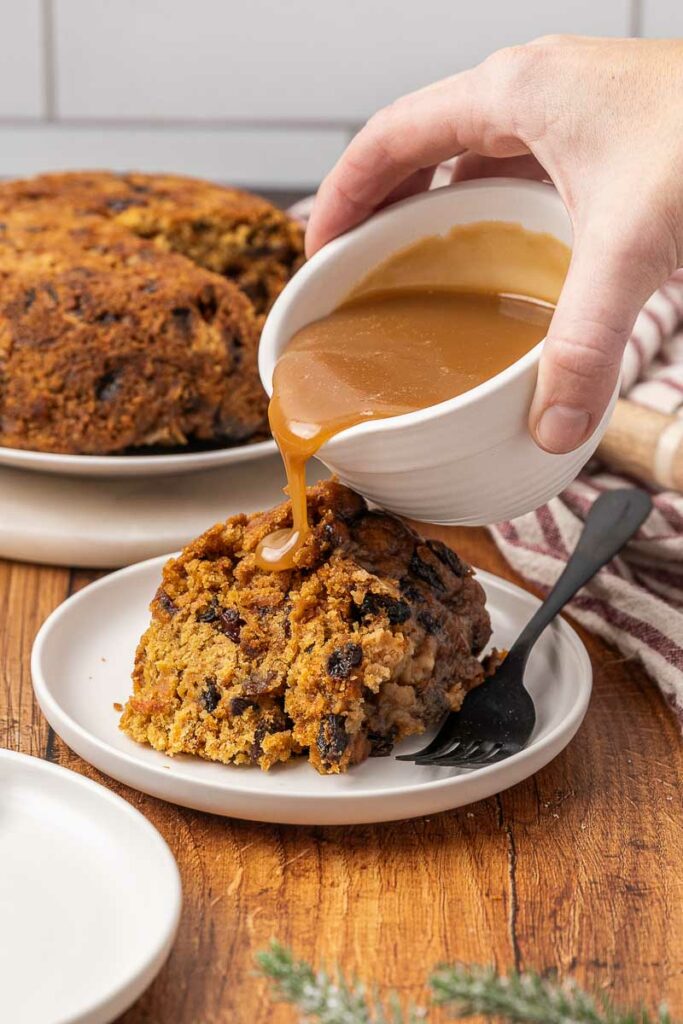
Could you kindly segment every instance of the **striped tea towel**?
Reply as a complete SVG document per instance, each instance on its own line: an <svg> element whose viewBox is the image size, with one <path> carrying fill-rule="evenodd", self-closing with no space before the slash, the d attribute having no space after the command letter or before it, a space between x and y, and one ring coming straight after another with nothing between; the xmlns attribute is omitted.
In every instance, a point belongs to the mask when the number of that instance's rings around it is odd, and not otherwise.
<svg viewBox="0 0 683 1024"><path fill-rule="evenodd" d="M570 603L569 612L588 628L616 646L625 656L638 659L674 708L683 728L683 496L675 492L653 493L654 511L621 556L604 568ZM577 541L587 513L596 497L605 489L626 486L634 481L610 474L592 464L562 494L531 514L490 527L494 540L508 562L524 578L544 592L556 581ZM621 394L635 402L668 414L683 415L683 270L679 271L651 297L638 317L624 356ZM314 201L311 195L293 206L289 212L305 224ZM445 170L437 185L450 179L450 171Z"/></svg>
<svg viewBox="0 0 683 1024"><path fill-rule="evenodd" d="M630 545L569 603L569 612L588 628L616 646L625 656L637 658L660 688L683 724L683 495L675 492L653 492L654 510ZM562 494L534 512L491 527L492 536L508 562L528 581L546 592L557 579L577 541L587 513L596 497L606 489L627 486L633 481L606 472L602 466L591 464ZM624 356L622 394L630 400L668 414L683 416L683 271L678 271L647 303L638 318Z"/></svg>

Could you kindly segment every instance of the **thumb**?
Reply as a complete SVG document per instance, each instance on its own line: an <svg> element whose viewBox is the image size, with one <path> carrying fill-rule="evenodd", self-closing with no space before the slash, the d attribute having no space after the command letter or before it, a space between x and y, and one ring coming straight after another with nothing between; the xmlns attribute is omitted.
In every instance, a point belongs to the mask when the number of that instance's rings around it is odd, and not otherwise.
<svg viewBox="0 0 683 1024"><path fill-rule="evenodd" d="M590 235L576 238L570 266L542 353L536 389L529 416L530 431L538 446L552 453L565 453L573 450L589 438L599 423L617 383L623 351L638 313L649 296L667 275L664 271L659 277L653 269L652 251L645 256L640 240L635 244L617 243L613 224L605 232L593 230Z"/></svg>

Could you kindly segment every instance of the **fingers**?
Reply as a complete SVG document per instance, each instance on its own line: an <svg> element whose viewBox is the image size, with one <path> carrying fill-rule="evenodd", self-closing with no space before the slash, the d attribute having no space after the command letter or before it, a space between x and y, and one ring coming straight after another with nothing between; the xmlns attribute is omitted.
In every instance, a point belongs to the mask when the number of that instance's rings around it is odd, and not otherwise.
<svg viewBox="0 0 683 1024"><path fill-rule="evenodd" d="M429 189L436 170L436 166L430 166L416 171L402 182L387 196L382 205L387 205L420 193Z"/></svg>
<svg viewBox="0 0 683 1024"><path fill-rule="evenodd" d="M652 292L667 274L654 278L641 254L620 243L615 236L619 225L615 222L603 231L592 230L590 236L576 241L570 267L542 354L536 390L529 416L530 431L539 446L552 453L565 453L573 450L589 438L599 423L617 383L623 351L638 313Z"/></svg>
<svg viewBox="0 0 683 1024"><path fill-rule="evenodd" d="M448 109L452 98L465 91L455 78L441 83L406 97L374 115L355 137L331 172L323 181L318 191L306 232L306 250L308 257L329 240L365 219L404 184L419 181L423 172L460 151L457 135L452 126Z"/></svg>
<svg viewBox="0 0 683 1024"><path fill-rule="evenodd" d="M476 142L480 150L491 154L510 155L526 152L526 147L511 136L505 116L494 117L491 97L497 95L490 81L491 75L482 65L411 94L375 115L357 135L320 187L309 221L305 247L309 256L328 241L362 221L407 181L415 181L414 175L460 153Z"/></svg>
<svg viewBox="0 0 683 1024"><path fill-rule="evenodd" d="M457 182L479 178L502 177L511 177L529 180L550 181L550 176L533 155L527 154L505 158L488 157L469 151L460 155L456 161L451 181Z"/></svg>

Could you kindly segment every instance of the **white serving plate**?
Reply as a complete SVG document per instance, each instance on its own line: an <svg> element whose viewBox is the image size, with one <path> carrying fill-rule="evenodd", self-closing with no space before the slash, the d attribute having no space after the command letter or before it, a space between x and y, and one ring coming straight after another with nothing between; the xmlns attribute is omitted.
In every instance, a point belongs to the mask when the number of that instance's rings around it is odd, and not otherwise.
<svg viewBox="0 0 683 1024"><path fill-rule="evenodd" d="M181 904L181 885L175 861L164 840L147 820L126 801L85 777L33 757L0 749L0 963L2 1019L13 1024L104 1024L115 1019L143 993L166 960L176 933Z"/></svg>
<svg viewBox="0 0 683 1024"><path fill-rule="evenodd" d="M173 454L110 456L61 454L0 447L0 465L43 473L84 477L121 477L128 478L179 475L248 462L264 458L277 452L277 447L273 439L248 445L204 451Z"/></svg>
<svg viewBox="0 0 683 1024"><path fill-rule="evenodd" d="M169 478L160 477L124 479L85 478L29 473L16 469L0 468L0 556L29 562L96 568L116 568L181 547L214 523L237 513L259 511L284 501L285 475L279 453L258 461ZM320 463L312 462L308 476L311 483L330 474Z"/></svg>
<svg viewBox="0 0 683 1024"><path fill-rule="evenodd" d="M471 772L448 768L429 768L396 761L394 757L369 760L340 777L319 776L304 759L263 772L259 769L227 766L187 756L172 758L136 743L120 732L113 702L124 703L130 691L130 677L136 643L149 622L148 604L157 586L165 559L159 558L117 572L77 593L52 613L39 632L32 653L33 684L38 701L50 725L73 750L110 776L162 799L204 811L254 820L296 824L351 824L393 820L439 812L491 796L536 772L564 748L581 724L590 698L592 675L590 661L581 640L565 620L559 620L545 632L531 655L526 678L537 707L537 726L527 749L501 763ZM484 571L477 574L486 590L497 646L508 647L539 604L538 600L521 589ZM402 743L400 752L417 749L425 743L425 736Z"/></svg>

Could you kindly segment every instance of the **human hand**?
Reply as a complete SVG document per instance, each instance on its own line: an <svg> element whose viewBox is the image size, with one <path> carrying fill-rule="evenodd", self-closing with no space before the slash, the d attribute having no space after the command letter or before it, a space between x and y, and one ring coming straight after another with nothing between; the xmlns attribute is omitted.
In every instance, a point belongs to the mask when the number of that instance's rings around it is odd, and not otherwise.
<svg viewBox="0 0 683 1024"><path fill-rule="evenodd" d="M553 453L569 452L586 440L597 426L615 387L624 349L636 317L648 297L683 261L683 40L657 41L546 37L525 45L497 51L479 66L410 94L374 115L351 143L319 189L305 236L308 255L385 204L428 188L436 165L457 154L455 179L507 175L549 178L555 184L570 214L574 238L571 263L544 348L528 425L539 446Z"/></svg>

